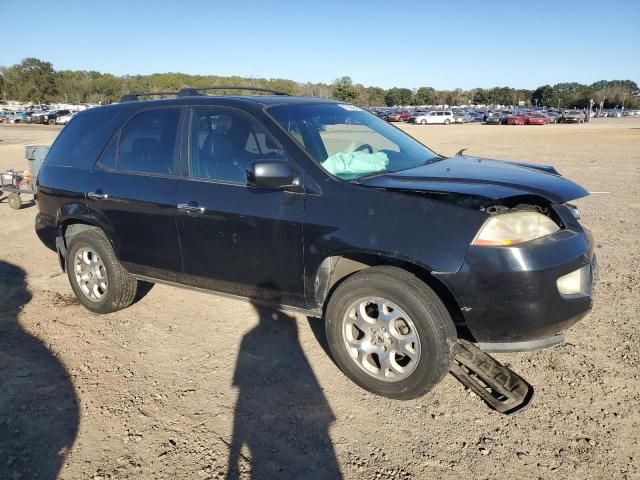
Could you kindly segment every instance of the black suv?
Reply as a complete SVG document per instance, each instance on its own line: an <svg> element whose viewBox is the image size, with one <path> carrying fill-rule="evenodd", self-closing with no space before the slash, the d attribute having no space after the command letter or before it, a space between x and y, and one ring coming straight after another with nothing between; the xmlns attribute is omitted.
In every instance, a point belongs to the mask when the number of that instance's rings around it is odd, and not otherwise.
<svg viewBox="0 0 640 480"><path fill-rule="evenodd" d="M521 351L559 344L565 330L590 311L595 265L591 235L578 224L578 210L566 202L589 194L550 167L457 155L448 158L435 153L395 127L353 105L324 99L290 97L283 95L230 96L202 94L205 89L186 89L168 99L140 101L138 95L126 96L120 104L90 109L76 115L57 137L39 174L36 230L43 243L56 252L79 301L94 313L110 313L132 304L140 281L170 283L294 309L324 319L329 345L339 367L358 385L384 396L405 399L422 395L440 381L450 368L458 337L475 342L485 351Z"/></svg>

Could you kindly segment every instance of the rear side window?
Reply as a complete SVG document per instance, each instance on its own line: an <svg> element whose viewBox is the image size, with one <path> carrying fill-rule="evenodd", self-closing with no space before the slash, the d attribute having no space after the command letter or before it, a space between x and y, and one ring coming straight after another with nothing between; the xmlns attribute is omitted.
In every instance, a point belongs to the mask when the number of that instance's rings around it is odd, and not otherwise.
<svg viewBox="0 0 640 480"><path fill-rule="evenodd" d="M47 165L58 166L78 166L82 163L82 159L86 152L91 147L93 142L115 116L117 112L107 109L98 108L78 116L68 123L58 136L48 153L45 161Z"/></svg>
<svg viewBox="0 0 640 480"><path fill-rule="evenodd" d="M180 109L164 109L143 112L135 116L122 130L118 147L117 170L126 172L170 175L174 174L174 159L176 155L176 144L177 130L180 113Z"/></svg>

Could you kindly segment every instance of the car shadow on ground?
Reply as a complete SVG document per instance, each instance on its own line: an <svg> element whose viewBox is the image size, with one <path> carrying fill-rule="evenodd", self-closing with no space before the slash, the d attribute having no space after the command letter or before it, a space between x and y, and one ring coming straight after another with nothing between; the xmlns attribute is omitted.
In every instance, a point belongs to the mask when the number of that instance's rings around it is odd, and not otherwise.
<svg viewBox="0 0 640 480"><path fill-rule="evenodd" d="M300 346L296 319L279 310L253 305L259 316L259 324L243 337L238 355L233 381L239 391L235 412L234 425L227 470L229 480L244 476L244 470L250 471L253 479L338 479L342 476L329 434L329 429L334 417L320 386Z"/></svg>
<svg viewBox="0 0 640 480"><path fill-rule="evenodd" d="M326 335L325 328L325 323L323 318L309 317L307 319L311 330L316 340L323 350L327 357L331 359L335 365L335 361L333 355L330 349Z"/></svg>
<svg viewBox="0 0 640 480"><path fill-rule="evenodd" d="M41 341L23 330L18 321L21 309L32 299L26 284L25 273L21 268L0 260L0 479L56 479L77 434L79 419L79 408L73 385L64 367Z"/></svg>

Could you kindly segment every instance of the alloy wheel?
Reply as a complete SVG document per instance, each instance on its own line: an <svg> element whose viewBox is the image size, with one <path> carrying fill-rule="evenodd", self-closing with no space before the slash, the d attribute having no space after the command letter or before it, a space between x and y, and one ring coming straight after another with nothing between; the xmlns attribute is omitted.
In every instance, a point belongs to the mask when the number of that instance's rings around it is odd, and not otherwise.
<svg viewBox="0 0 640 480"><path fill-rule="evenodd" d="M102 300L107 293L108 285L108 280L105 266L99 255L92 249L84 246L77 251L74 261L74 266L75 276L77 284L86 297L95 302Z"/></svg>
<svg viewBox="0 0 640 480"><path fill-rule="evenodd" d="M386 299L377 297L360 298L348 308L343 321L343 338L345 346L353 361L366 373L380 380L387 382L397 382L403 380L413 373L420 359L421 353L421 344L414 323L404 311L396 304Z"/></svg>

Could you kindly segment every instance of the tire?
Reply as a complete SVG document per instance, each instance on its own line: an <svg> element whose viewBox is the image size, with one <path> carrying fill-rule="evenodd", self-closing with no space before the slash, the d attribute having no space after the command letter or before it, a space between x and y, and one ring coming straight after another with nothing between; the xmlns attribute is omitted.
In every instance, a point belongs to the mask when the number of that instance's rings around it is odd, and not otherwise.
<svg viewBox="0 0 640 480"><path fill-rule="evenodd" d="M331 295L325 313L325 325L328 343L337 365L345 375L362 388L371 392L388 398L405 400L420 397L429 391L444 378L450 368L454 353L453 349L456 339L456 330L445 306L433 290L415 276L399 268L387 266L367 268L352 275L342 282ZM354 325L364 319L356 311L364 300L376 300L384 305L392 304L394 308L388 313L392 316L394 311L403 319L408 317L408 323L403 320L395 320L388 323L387 329L372 328L360 338ZM354 340L365 348L376 349L389 358L394 358L395 366L389 365L382 374L382 358L370 352L359 358L361 350L354 346ZM411 356L399 356L397 349L402 343L414 346ZM373 302L366 305L368 314L376 315L377 308ZM404 369L405 373L396 373L398 368ZM365 330L372 324L366 323ZM369 371L377 367L377 372ZM402 330L409 333L400 334Z"/></svg>
<svg viewBox="0 0 640 480"><path fill-rule="evenodd" d="M8 194L7 200L9 205L12 209L17 210L21 209L23 204L20 195L17 193L13 193L13 192Z"/></svg>
<svg viewBox="0 0 640 480"><path fill-rule="evenodd" d="M117 259L109 241L103 232L97 228L79 232L70 239L66 259L66 268L69 281L79 302L87 309L98 314L107 314L123 309L131 305L135 299L138 281L124 270ZM99 285L89 289L96 298L92 298L86 292L76 274L83 267L87 270L95 270L84 274L89 276L97 283L104 279L104 288ZM97 266L89 266L80 259L79 254L83 259L87 257L95 262ZM92 252L89 258L88 252Z"/></svg>
<svg viewBox="0 0 640 480"><path fill-rule="evenodd" d="M422 120L421 120L420 124L422 125L426 125L427 123L428 122L424 119Z"/></svg>
<svg viewBox="0 0 640 480"><path fill-rule="evenodd" d="M445 125L449 125L450 124L450 120L449 119L445 119L444 123Z"/></svg>
<svg viewBox="0 0 640 480"><path fill-rule="evenodd" d="M56 124L55 119L50 119L48 122L49 125L54 125Z"/></svg>

